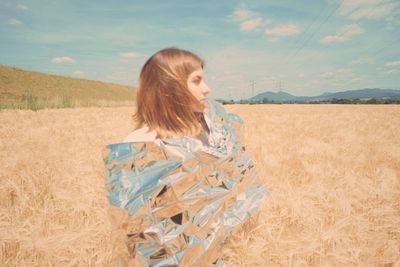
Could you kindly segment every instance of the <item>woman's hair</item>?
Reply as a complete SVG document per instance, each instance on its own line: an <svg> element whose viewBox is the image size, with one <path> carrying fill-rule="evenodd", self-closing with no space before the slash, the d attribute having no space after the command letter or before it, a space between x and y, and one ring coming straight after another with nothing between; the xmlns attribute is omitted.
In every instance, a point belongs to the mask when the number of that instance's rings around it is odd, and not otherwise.
<svg viewBox="0 0 400 267"><path fill-rule="evenodd" d="M190 74L197 69L203 68L204 62L200 57L191 52L173 47L160 50L150 57L143 66L140 73L139 82L136 99L136 111L133 116L137 129L148 125L149 131L155 130L158 138L180 137L187 135L198 135L201 131L201 125L199 124L198 115L193 111L193 107L203 110L204 105L193 96L187 85L187 80Z"/></svg>

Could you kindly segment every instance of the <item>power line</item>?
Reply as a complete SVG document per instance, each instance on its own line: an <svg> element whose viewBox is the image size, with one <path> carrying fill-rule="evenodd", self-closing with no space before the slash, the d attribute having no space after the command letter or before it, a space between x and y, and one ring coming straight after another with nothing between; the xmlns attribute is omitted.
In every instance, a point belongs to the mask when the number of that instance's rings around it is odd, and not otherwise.
<svg viewBox="0 0 400 267"><path fill-rule="evenodd" d="M256 81L252 80L252 85L251 83L252 87L252 97L254 97L254 86L255 82Z"/></svg>
<svg viewBox="0 0 400 267"><path fill-rule="evenodd" d="M394 42L390 43L389 45L383 46L382 45L381 49L377 50L374 54L370 55L370 57L375 57L383 51L388 48L400 41L400 38L396 38ZM382 5L385 0L383 0L378 3L378 4L374 6L374 8L370 10L370 11L367 15L367 16L371 14L377 7ZM364 51L366 51L371 48L374 47L384 39L380 39L372 45L368 46Z"/></svg>
<svg viewBox="0 0 400 267"><path fill-rule="evenodd" d="M338 9L342 4L344 0L342 0L337 7L333 10L320 25L307 40L307 41L303 43L303 46L299 47L296 52L292 58L292 59L303 49L305 45L314 35L322 25L326 23L329 19ZM368 13L366 15L367 17L375 11L375 9L382 5L385 0L381 0L378 4L374 5L374 7L370 9ZM352 28L349 27L344 31L337 35L337 38L339 38L346 35L345 34ZM357 8L352 10L351 12L353 13L358 11L364 6L360 5ZM357 23L362 17L360 17L353 23ZM382 49L378 51L378 53L383 51L383 49ZM288 63L290 60L287 61L287 62Z"/></svg>
<svg viewBox="0 0 400 267"><path fill-rule="evenodd" d="M366 16L367 17L379 6L386 0L382 0L370 10ZM349 26L346 30L337 36L338 39L346 34L350 29L350 28ZM357 12L360 8L361 10L361 5L359 5L357 9L354 11L351 12ZM355 21L357 22L361 19L360 18Z"/></svg>
<svg viewBox="0 0 400 267"><path fill-rule="evenodd" d="M296 41L294 45L291 45L291 47L295 47L299 43L300 39L302 39L301 37L306 36L306 35L308 31L315 23L323 14L325 12L319 12L317 17L315 18L311 24L309 24L303 34L298 38L297 37ZM323 6L323 9L322 7L321 11L325 10L325 7L327 6Z"/></svg>
<svg viewBox="0 0 400 267"><path fill-rule="evenodd" d="M283 83L281 79L279 79L279 82L277 79L276 84L276 88L278 91L282 91L282 88L284 88L284 81Z"/></svg>
<svg viewBox="0 0 400 267"><path fill-rule="evenodd" d="M293 59L298 53L301 49L302 50L305 45L315 34L321 27L324 24L329 20L342 4L344 0L342 0L337 6L337 7L333 9L333 10L325 19L322 23L321 22L317 28L308 39L307 38L305 42L303 42L303 45L298 48L293 56L293 57L288 57L288 59L284 63L285 65L289 63L290 59L291 58Z"/></svg>
<svg viewBox="0 0 400 267"><path fill-rule="evenodd" d="M400 42L400 37L399 37L394 40L395 41L386 46L384 46L371 56L371 57L375 57L383 51L392 46L395 44L399 44Z"/></svg>

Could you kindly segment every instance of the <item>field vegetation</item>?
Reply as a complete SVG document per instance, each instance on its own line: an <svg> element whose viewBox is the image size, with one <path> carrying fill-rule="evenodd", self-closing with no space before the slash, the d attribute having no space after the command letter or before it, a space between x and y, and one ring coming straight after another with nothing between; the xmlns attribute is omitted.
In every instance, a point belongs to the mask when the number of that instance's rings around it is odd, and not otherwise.
<svg viewBox="0 0 400 267"><path fill-rule="evenodd" d="M134 103L136 88L123 85L102 82L48 74L14 68L8 66L0 65L0 109L25 109L36 110L48 108L88 107L97 107L130 106Z"/></svg>
<svg viewBox="0 0 400 267"><path fill-rule="evenodd" d="M256 215L225 240L221 252L227 266L400 266L400 138L400 106L396 105L225 105L227 111L237 113L245 120L245 144L266 187L272 191ZM2 184L0 188L0 266L113 266L113 247L123 247L120 242L124 233L115 232L107 216L107 203L102 150L106 144L122 141L133 129L131 118L133 107L71 108L46 110L4 110L0 112L0 146L2 151L0 177Z"/></svg>

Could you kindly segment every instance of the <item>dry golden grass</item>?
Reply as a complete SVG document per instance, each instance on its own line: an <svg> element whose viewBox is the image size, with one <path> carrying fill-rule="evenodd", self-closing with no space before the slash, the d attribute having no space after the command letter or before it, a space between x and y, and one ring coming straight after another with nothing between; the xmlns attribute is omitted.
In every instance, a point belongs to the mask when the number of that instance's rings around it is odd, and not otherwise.
<svg viewBox="0 0 400 267"><path fill-rule="evenodd" d="M0 65L0 109L33 109L73 107L100 106L120 106L125 105L127 100L133 103L135 97L135 88L128 86L83 79L48 74Z"/></svg>
<svg viewBox="0 0 400 267"><path fill-rule="evenodd" d="M222 252L227 266L400 266L400 138L400 106L392 105L233 105L224 107L229 111L238 113L246 121L246 145L266 186L272 193L257 214L226 240ZM130 117L134 108L87 108L32 111L8 110L0 112L1 161L0 232L1 251L0 266L109 266L114 239L106 212L107 205L101 150L105 144L121 141L132 129Z"/></svg>

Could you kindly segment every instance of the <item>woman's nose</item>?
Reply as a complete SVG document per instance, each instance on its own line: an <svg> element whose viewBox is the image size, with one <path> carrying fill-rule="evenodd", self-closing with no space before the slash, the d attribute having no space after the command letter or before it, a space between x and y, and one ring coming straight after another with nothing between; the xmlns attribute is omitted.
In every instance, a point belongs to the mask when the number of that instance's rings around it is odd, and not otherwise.
<svg viewBox="0 0 400 267"><path fill-rule="evenodd" d="M207 84L204 84L204 86L202 92L205 96L206 95L211 91Z"/></svg>

